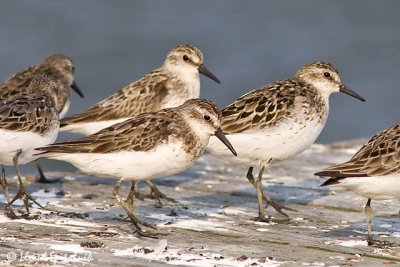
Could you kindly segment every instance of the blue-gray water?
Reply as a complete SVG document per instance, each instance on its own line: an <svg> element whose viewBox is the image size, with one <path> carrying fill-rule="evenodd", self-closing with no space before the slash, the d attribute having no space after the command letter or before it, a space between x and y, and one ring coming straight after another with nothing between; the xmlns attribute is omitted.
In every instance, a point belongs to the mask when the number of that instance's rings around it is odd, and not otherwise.
<svg viewBox="0 0 400 267"><path fill-rule="evenodd" d="M332 95L330 113L327 124L318 141L325 143L367 136L398 122L400 91L398 87L400 80L400 29L400 1L360 1L350 0L328 1L260 1L203 0L199 1L176 0L142 1L24 1L15 0L0 2L0 81L24 67L37 63L50 54L63 53L73 58L76 66L76 80L87 97L80 99L74 92L70 114L81 111L98 101L106 97L147 72L161 65L167 52L177 44L184 42L193 43L203 51L206 65L222 82L221 86L206 78L202 78L202 97L211 99L224 106L248 91L268 82L289 77L302 65L317 60L326 60L331 62L339 69L343 82L368 100L364 103L343 94ZM63 135L63 139L71 137Z"/></svg>

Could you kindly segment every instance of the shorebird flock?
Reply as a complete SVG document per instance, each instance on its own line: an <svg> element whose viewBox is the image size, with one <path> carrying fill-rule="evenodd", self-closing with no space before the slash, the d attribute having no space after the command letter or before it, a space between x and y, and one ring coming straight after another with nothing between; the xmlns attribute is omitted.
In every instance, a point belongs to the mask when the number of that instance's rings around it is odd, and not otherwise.
<svg viewBox="0 0 400 267"><path fill-rule="evenodd" d="M302 152L315 142L327 121L329 110L329 97L331 93L340 92L360 100L366 101L342 82L338 71L331 63L320 61L309 63L299 68L292 78L273 82L252 90L221 109L213 102L200 98L200 73L220 84L219 79L205 67L201 50L191 44L181 44L170 50L161 66L84 111L69 117L65 117L70 104L70 88L83 97L83 95L73 78L74 68L71 58L63 55L51 55L38 65L27 68L15 74L0 85L0 162L2 169L0 180L7 202L6 208L11 218L18 218L29 213L30 201L41 207L25 189L18 166L35 160L40 176L38 182L53 182L46 178L37 160L42 157L69 162L88 175L118 179L112 191L117 201L125 211L139 236L153 237L157 234L148 229L154 226L139 219L135 211L135 199L149 197L176 201L161 192L150 180L180 173L190 167L206 150L217 156L247 167L248 171L243 178L248 180L257 192L258 212L256 220L267 221L272 220L264 215L269 204L282 216L289 218L286 212L292 210L274 201L264 189L262 181L265 168L276 162L290 158ZM396 125L375 135L347 162L318 171L315 175L329 178L320 186L334 186L353 191L367 199L365 211L368 228L368 244L373 245L371 218L371 200L382 200L400 197L400 125ZM9 193L4 165L15 166L20 188L12 198ZM55 143L59 131L74 132L85 136L70 141ZM131 187L126 199L119 193L122 180L131 180ZM144 181L151 190L151 195L143 195L138 188L139 181ZM18 198L23 200L25 210L18 210L13 205ZM254 168L258 168L258 175L253 175Z"/></svg>

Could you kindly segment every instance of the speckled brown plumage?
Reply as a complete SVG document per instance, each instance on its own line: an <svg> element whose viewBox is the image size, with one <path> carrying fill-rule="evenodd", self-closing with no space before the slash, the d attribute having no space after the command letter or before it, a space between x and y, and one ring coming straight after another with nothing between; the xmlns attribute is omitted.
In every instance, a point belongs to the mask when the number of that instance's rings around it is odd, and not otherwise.
<svg viewBox="0 0 400 267"><path fill-rule="evenodd" d="M26 91L33 78L38 75L45 75L51 78L57 85L58 90L57 93L57 102L58 112L61 112L69 99L71 85L74 83L73 76L74 69L72 60L68 57L63 55L53 55L46 58L42 63L27 68L13 75L0 85L0 99L6 99Z"/></svg>
<svg viewBox="0 0 400 267"><path fill-rule="evenodd" d="M314 87L298 79L292 79L279 81L263 86L246 94L222 110L223 117L222 130L227 134L239 133L248 130L255 130L275 126L285 119L295 119L299 116L298 112L303 112L306 119L310 120L316 118L321 121L327 116L327 108L325 102L322 97Z"/></svg>
<svg viewBox="0 0 400 267"><path fill-rule="evenodd" d="M56 83L47 76L37 76L30 84L25 93L20 94L7 99L0 100L0 129L19 132L30 132L42 135L49 131L53 130L58 124L58 114L54 99L54 94L58 91Z"/></svg>
<svg viewBox="0 0 400 267"><path fill-rule="evenodd" d="M400 172L400 125L395 125L374 135L368 142L364 144L354 156L347 162L330 167L315 174L319 176L333 177L325 182L323 185L333 184L342 178L351 177L383 176Z"/></svg>
<svg viewBox="0 0 400 267"><path fill-rule="evenodd" d="M117 119L126 117L130 117L141 113L154 111L160 109L163 103L163 99L167 96L169 88L180 88L179 81L171 81L161 70L155 70L110 96L96 104L87 110L83 112L62 120L61 121L61 127L72 123L96 121Z"/></svg>

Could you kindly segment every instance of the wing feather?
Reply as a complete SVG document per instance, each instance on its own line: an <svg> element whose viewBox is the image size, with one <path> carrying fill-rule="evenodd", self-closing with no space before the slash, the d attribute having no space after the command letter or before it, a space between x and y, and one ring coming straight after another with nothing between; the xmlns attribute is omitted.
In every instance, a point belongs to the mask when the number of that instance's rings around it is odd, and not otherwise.
<svg viewBox="0 0 400 267"><path fill-rule="evenodd" d="M5 100L0 100L0 128L6 130L22 132L30 131L31 132L42 134L54 125L54 121L58 121L57 111L52 100L44 95L40 94L34 95L21 95Z"/></svg>
<svg viewBox="0 0 400 267"><path fill-rule="evenodd" d="M389 175L395 173L399 173L400 169L400 125L395 125L387 129L378 133L362 146L358 152L347 162L330 167L320 172L316 173L316 175L338 178L355 177L380 176Z"/></svg>
<svg viewBox="0 0 400 267"><path fill-rule="evenodd" d="M171 118L173 115L171 110L164 110L157 113L146 113L127 120L104 129L92 135L78 139L70 141L53 144L49 146L37 149L46 152L40 153L47 156L52 154L65 153L110 153L122 150L141 151L146 151L150 150L159 144L166 141L170 133L168 130L172 120Z"/></svg>
<svg viewBox="0 0 400 267"><path fill-rule="evenodd" d="M166 97L168 93L167 86L167 77L161 74L160 70L155 70L117 92L105 99L99 102L87 110L83 112L62 120L61 121L61 127L71 124L78 123L109 120L131 117L135 115L160 109L158 106L162 99Z"/></svg>
<svg viewBox="0 0 400 267"><path fill-rule="evenodd" d="M252 91L241 97L231 104L226 107L222 110L223 117L222 124L222 130L227 134L231 134L243 132L249 130L254 130L274 126L286 118L290 118L292 115L295 108L296 97L298 97L299 89L310 90L302 82L294 80L282 80L264 86ZM301 97L314 96L308 92L299 96Z"/></svg>

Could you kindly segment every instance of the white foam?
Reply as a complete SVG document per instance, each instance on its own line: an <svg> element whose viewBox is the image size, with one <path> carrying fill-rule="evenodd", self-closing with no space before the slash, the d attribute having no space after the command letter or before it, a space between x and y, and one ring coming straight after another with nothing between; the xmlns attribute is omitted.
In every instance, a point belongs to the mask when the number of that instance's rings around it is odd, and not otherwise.
<svg viewBox="0 0 400 267"><path fill-rule="evenodd" d="M344 246L346 247L363 246L368 246L368 244L366 240L348 240L346 241L340 241L338 245Z"/></svg>
<svg viewBox="0 0 400 267"><path fill-rule="evenodd" d="M75 253L85 253L90 252L83 248L78 244L51 244L49 247L49 249L53 250L57 250L70 252Z"/></svg>

